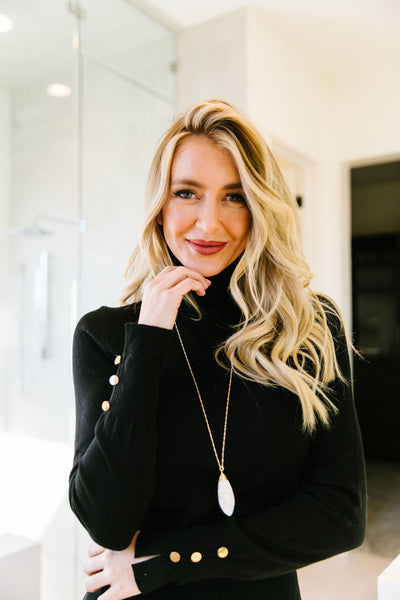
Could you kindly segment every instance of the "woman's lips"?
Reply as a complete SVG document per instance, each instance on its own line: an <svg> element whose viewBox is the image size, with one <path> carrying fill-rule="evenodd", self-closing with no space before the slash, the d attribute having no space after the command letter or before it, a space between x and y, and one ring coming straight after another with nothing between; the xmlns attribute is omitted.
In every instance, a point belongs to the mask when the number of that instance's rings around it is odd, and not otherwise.
<svg viewBox="0 0 400 600"><path fill-rule="evenodd" d="M190 240L188 239L186 240L190 247L192 249L196 252L203 255L210 255L215 254L219 252L224 249L228 242L223 242L200 240Z"/></svg>

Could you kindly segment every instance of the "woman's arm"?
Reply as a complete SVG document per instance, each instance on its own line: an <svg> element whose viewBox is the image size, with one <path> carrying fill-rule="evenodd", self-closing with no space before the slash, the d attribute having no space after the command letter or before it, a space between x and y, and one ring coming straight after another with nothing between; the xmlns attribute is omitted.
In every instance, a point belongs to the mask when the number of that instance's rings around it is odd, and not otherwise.
<svg viewBox="0 0 400 600"><path fill-rule="evenodd" d="M337 379L331 385L331 395L340 410L334 415L329 429L321 428L313 435L301 485L297 492L283 501L262 511L239 518L225 518L218 523L206 526L182 527L167 531L153 532L142 531L137 538L136 556L158 554L157 558L132 566L141 592L149 592L170 582L185 583L207 578L259 579L277 576L358 546L363 540L365 528L366 498L363 452L350 383L350 367L346 340L339 318L330 316L331 329L334 336L337 356L342 372L349 379L347 384ZM198 563L192 560L200 555L191 556L194 552L202 554Z"/></svg>
<svg viewBox="0 0 400 600"><path fill-rule="evenodd" d="M122 550L129 545L144 516L155 488L157 440L156 418L158 403L158 383L172 335L170 330L131 323L125 324L125 338L121 363L117 366L113 365L115 356L107 349L108 313L104 308L85 315L76 327L73 350L73 364L76 404L76 431L74 464L71 472L69 493L71 507L92 538L102 546L114 550ZM117 385L112 386L108 379L115 373L119 379ZM103 411L102 406L103 401L110 401L109 411Z"/></svg>

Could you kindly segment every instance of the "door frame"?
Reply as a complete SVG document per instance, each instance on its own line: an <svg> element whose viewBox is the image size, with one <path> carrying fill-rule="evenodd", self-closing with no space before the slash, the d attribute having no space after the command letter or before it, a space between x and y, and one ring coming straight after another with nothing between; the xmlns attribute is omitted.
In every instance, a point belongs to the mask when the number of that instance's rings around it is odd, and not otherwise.
<svg viewBox="0 0 400 600"><path fill-rule="evenodd" d="M317 227L318 221L317 189L318 181L318 171L319 163L307 155L299 151L282 140L275 135L269 136L269 146L280 167L282 162L289 168L297 171L297 177L301 179L300 190L304 205L299 208L300 212L299 216L302 247L311 269L314 273L315 267L315 257L317 250L318 241L315 237L314 233Z"/></svg>
<svg viewBox="0 0 400 600"><path fill-rule="evenodd" d="M363 167L390 162L400 161L400 153L388 153L386 154L376 155L348 160L342 162L341 169L343 208L343 214L344 216L342 242L343 274L344 306L344 311L347 317L346 321L350 332L352 332L353 324L353 315L352 304L353 300L352 279L352 256L351 249L352 233L351 210L351 169L359 167Z"/></svg>

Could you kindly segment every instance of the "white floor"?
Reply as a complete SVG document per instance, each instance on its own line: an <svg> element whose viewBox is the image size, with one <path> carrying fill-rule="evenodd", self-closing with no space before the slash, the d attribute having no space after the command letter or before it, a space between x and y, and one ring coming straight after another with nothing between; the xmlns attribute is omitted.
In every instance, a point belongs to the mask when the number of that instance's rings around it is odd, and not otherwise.
<svg viewBox="0 0 400 600"><path fill-rule="evenodd" d="M377 577L393 559L366 552L361 548L306 567L298 571L302 600L377 600Z"/></svg>

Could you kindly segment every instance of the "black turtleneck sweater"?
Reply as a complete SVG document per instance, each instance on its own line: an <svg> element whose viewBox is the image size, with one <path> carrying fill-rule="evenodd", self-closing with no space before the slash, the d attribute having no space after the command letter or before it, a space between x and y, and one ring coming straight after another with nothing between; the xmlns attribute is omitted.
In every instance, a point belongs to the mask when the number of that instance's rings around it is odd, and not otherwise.
<svg viewBox="0 0 400 600"><path fill-rule="evenodd" d="M159 555L132 567L142 595L155 600L250 600L254 599L289 600L300 599L295 569L355 547L362 542L365 524L365 486L362 448L350 386L335 380L330 386L330 396L339 409L328 429L321 427L311 436L302 431L299 398L283 388L264 386L233 376L225 453L225 471L235 492L236 505L233 517L225 517L217 503L218 468L194 385L175 331L137 324L140 305L116 308L103 307L85 315L78 323L74 339L74 373L77 421L74 464L70 476L70 501L73 510L95 541L109 549L120 550L128 546L136 530L142 530L137 539L136 556ZM234 264L213 278L205 297L195 297L203 316L197 321L192 307L183 301L176 319L201 393L219 454L221 450L229 373L215 363L214 348L233 331L231 327L240 320L240 312L227 291ZM347 347L339 317L328 317L335 340L338 360L343 373L350 377ZM109 378L116 373L120 381L112 387ZM228 549L228 556L220 558L218 548ZM179 562L171 561L171 552L180 554ZM192 553L201 553L201 560L193 562ZM113 364L117 354L122 356L120 365ZM101 404L107 400L110 408L104 412ZM86 595L96 598L101 592Z"/></svg>

